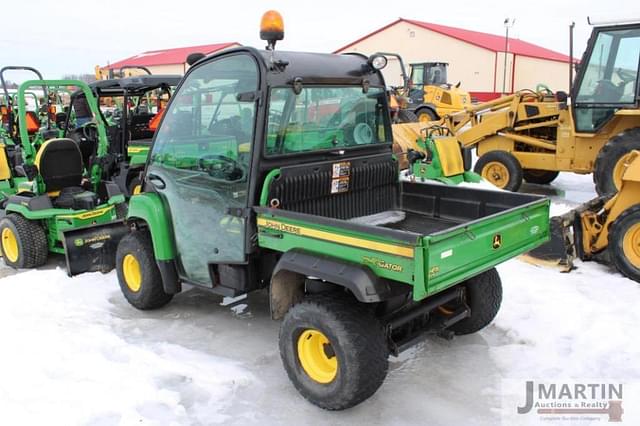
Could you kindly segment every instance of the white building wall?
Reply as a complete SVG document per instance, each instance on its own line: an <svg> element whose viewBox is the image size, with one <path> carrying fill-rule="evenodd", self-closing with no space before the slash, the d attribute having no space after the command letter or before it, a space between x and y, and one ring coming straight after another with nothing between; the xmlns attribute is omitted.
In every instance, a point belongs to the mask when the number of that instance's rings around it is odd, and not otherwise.
<svg viewBox="0 0 640 426"><path fill-rule="evenodd" d="M368 55L381 51L400 53L407 65L413 62L427 62L436 61L449 63L448 79L450 83L462 82L461 88L468 91L489 92L494 92L494 79L495 53L480 47L404 22L398 23L347 48L342 52L360 52ZM397 85L401 83L399 67L392 60L384 73L388 84Z"/></svg>
<svg viewBox="0 0 640 426"><path fill-rule="evenodd" d="M517 55L515 65L515 90L526 89L535 89L537 84L542 83L546 85L555 92L559 90L568 91L569 87L569 63L526 57Z"/></svg>

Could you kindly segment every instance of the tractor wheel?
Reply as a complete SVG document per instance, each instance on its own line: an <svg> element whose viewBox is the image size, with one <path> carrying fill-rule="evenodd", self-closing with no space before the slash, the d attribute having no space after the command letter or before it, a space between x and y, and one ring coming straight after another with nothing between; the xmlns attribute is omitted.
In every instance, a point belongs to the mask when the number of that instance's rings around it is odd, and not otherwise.
<svg viewBox="0 0 640 426"><path fill-rule="evenodd" d="M418 122L418 118L415 113L409 110L400 109L398 112L397 119L398 123L405 123Z"/></svg>
<svg viewBox="0 0 640 426"><path fill-rule="evenodd" d="M523 172L523 177L526 182L531 183L545 185L549 184L558 177L559 173L558 171L553 171L530 169L524 169Z"/></svg>
<svg viewBox="0 0 640 426"><path fill-rule="evenodd" d="M44 228L37 222L29 220L18 214L12 213L8 213L0 222L0 235L1 241L0 248L6 264L11 267L16 268L33 268L41 266L46 263L48 255L48 243L46 234Z"/></svg>
<svg viewBox="0 0 640 426"><path fill-rule="evenodd" d="M462 335L474 333L489 325L498 313L502 299L502 286L500 277L496 269L493 268L481 274L475 276L460 284L458 284L465 287L464 300L470 309L471 313L470 317L462 320L451 326L450 329L458 335Z"/></svg>
<svg viewBox="0 0 640 426"><path fill-rule="evenodd" d="M504 151L490 151L478 159L474 168L474 171L496 187L514 192L518 190L522 184L523 172L521 165L518 161L511 153Z"/></svg>
<svg viewBox="0 0 640 426"><path fill-rule="evenodd" d="M435 111L432 110L428 108L423 108L416 111L417 121L424 123L438 120L438 116Z"/></svg>
<svg viewBox="0 0 640 426"><path fill-rule="evenodd" d="M282 361L289 377L298 391L313 404L328 410L342 410L356 405L373 395L383 382L388 370L388 349L382 326L368 310L354 300L339 297L317 296L309 297L292 307L285 316L280 330L279 344Z"/></svg>
<svg viewBox="0 0 640 426"><path fill-rule="evenodd" d="M636 205L624 211L612 224L608 238L608 249L613 263L622 274L631 279L640 282L640 205Z"/></svg>
<svg viewBox="0 0 640 426"><path fill-rule="evenodd" d="M139 309L146 310L159 308L165 305L172 299L172 295L165 292L163 288L161 275L155 260L151 238L148 233L140 231L133 231L127 235L119 242L116 254L116 266L119 283L122 293L130 304Z"/></svg>
<svg viewBox="0 0 640 426"><path fill-rule="evenodd" d="M593 177L598 195L607 195L616 193L620 188L622 181L622 176L625 169L625 165L628 160L632 150L640 150L640 128L634 128L623 131L609 140L599 152L595 162L595 167Z"/></svg>

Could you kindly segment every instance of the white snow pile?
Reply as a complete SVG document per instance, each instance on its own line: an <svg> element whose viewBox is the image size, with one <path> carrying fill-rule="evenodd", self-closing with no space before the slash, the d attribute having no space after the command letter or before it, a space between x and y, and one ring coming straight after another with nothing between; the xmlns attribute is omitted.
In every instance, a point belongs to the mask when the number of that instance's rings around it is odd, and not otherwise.
<svg viewBox="0 0 640 426"><path fill-rule="evenodd" d="M0 423L4 425L140 424L178 424L224 422L227 416L220 413L237 389L248 386L256 379L234 361L187 349L167 341L153 341L145 343L134 337L141 331L133 327L132 335L118 335L120 322L114 302L123 303L114 272L107 275L95 273L69 278L63 270L23 272L0 280L0 333L3 343L0 352Z"/></svg>

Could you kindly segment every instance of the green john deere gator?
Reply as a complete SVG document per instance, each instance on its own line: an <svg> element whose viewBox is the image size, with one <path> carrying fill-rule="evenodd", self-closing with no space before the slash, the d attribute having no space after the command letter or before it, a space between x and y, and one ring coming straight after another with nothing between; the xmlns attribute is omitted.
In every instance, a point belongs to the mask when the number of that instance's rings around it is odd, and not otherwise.
<svg viewBox="0 0 640 426"><path fill-rule="evenodd" d="M3 202L2 218L0 222L0 249L7 265L16 268L32 268L45 264L49 252L66 255L68 273L71 275L87 271L107 271L113 268L116 244L126 230L118 216L124 216L125 198L115 183L103 179L103 171L105 164L109 163L107 149L108 143L104 125L98 112L97 102L88 86L84 82L73 80L30 80L21 84L18 90L18 125L20 140L20 164L14 167L15 173L21 180L16 194L8 196ZM66 127L51 134L30 135L26 125L27 121L25 94L30 88L43 86L49 89L76 87L83 91L92 115L92 121L83 126L73 129ZM84 135L80 142L72 138L75 133ZM64 123L65 119L61 117L60 122Z"/></svg>
<svg viewBox="0 0 640 426"><path fill-rule="evenodd" d="M115 263L121 290L128 302L138 309L155 309L167 304L185 283L230 297L261 289L269 290L272 318L282 319L279 342L284 367L297 390L312 403L329 410L341 410L362 402L378 389L387 374L389 354L397 354L417 342L425 331L448 337L476 332L490 323L498 311L503 290L495 266L549 240L549 200L532 195L399 181L397 160L393 157L389 108L378 56L277 52L272 49L282 35L277 27L261 31L269 43L266 52L247 47L231 49L199 60L188 71L169 104L153 142L143 177L143 193L131 196L127 219L130 232L119 241ZM282 18L268 11L267 17L278 23Z"/></svg>

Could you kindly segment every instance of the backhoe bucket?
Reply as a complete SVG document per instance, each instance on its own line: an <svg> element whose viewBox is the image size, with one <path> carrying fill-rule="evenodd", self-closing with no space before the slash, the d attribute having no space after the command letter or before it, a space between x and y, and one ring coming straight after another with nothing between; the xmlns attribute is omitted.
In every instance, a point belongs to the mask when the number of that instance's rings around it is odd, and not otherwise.
<svg viewBox="0 0 640 426"><path fill-rule="evenodd" d="M115 267L115 257L117 246L122 237L126 235L129 230L122 220L119 220L102 225L93 225L86 227L71 230L63 232L63 242L65 253L68 274L71 276L86 272L92 272L99 271L105 273L109 271Z"/></svg>
<svg viewBox="0 0 640 426"><path fill-rule="evenodd" d="M574 211L562 216L555 216L550 219L550 240L546 243L523 255L523 260L536 265L557 268L565 272L570 271L573 267L573 261L576 256L576 250L574 240L575 235L572 231L575 215Z"/></svg>

